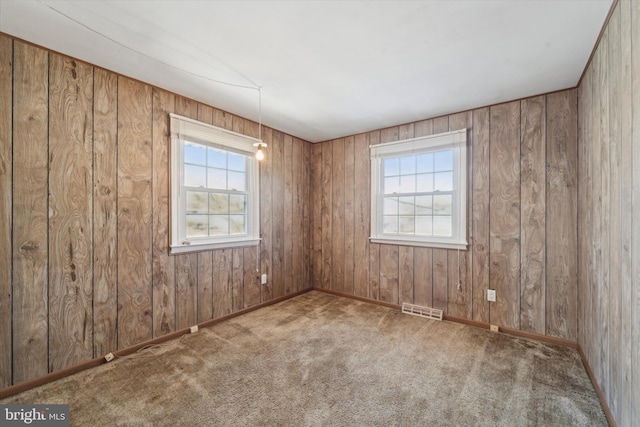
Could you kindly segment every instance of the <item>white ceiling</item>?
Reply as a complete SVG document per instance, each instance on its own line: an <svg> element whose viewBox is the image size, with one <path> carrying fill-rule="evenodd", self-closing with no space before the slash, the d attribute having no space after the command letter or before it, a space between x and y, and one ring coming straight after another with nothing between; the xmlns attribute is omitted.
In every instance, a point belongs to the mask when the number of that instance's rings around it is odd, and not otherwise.
<svg viewBox="0 0 640 427"><path fill-rule="evenodd" d="M585 66L613 0L308 1L96 1L0 0L0 31L257 121L259 117L259 91L261 86L262 123L312 142L316 142L575 86Z"/></svg>

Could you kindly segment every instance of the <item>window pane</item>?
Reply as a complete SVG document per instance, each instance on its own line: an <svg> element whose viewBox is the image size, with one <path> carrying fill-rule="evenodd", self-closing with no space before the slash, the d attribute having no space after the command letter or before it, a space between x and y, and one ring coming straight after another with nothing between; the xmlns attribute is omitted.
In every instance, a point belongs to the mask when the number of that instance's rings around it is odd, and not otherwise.
<svg viewBox="0 0 640 427"><path fill-rule="evenodd" d="M190 165L184 165L184 185L191 187L206 187L206 169L205 167Z"/></svg>
<svg viewBox="0 0 640 427"><path fill-rule="evenodd" d="M227 155L225 151L213 148L208 148L208 166L211 167L223 169L226 169L227 165L226 163L227 159Z"/></svg>
<svg viewBox="0 0 640 427"><path fill-rule="evenodd" d="M228 153L228 169L230 170L243 172L246 170L245 165L246 165L245 156L238 154L232 153Z"/></svg>
<svg viewBox="0 0 640 427"><path fill-rule="evenodd" d="M227 214L229 211L229 195L225 194L219 194L213 193L209 195L209 214Z"/></svg>
<svg viewBox="0 0 640 427"><path fill-rule="evenodd" d="M414 217L412 216L402 216L400 217L399 218L399 233L404 234L414 234Z"/></svg>
<svg viewBox="0 0 640 427"><path fill-rule="evenodd" d="M434 153L435 163L435 171L453 171L453 152L450 150L447 151L443 151Z"/></svg>
<svg viewBox="0 0 640 427"><path fill-rule="evenodd" d="M433 234L432 225L432 216L416 216L415 219L415 235L431 236Z"/></svg>
<svg viewBox="0 0 640 427"><path fill-rule="evenodd" d="M386 215L397 215L398 213L398 200L397 198L385 197L384 199L383 214Z"/></svg>
<svg viewBox="0 0 640 427"><path fill-rule="evenodd" d="M398 217L396 216L384 216L383 219L383 231L384 233L388 233L397 234L398 232Z"/></svg>
<svg viewBox="0 0 640 427"><path fill-rule="evenodd" d="M221 169L208 168L207 170L208 174L207 179L208 184L208 188L219 189L227 189L227 180L226 171Z"/></svg>
<svg viewBox="0 0 640 427"><path fill-rule="evenodd" d="M207 199L207 192L200 192L186 191L186 214L206 214L208 206Z"/></svg>
<svg viewBox="0 0 640 427"><path fill-rule="evenodd" d="M187 237L202 236L207 236L207 232L208 222L207 215L186 215L186 233Z"/></svg>
<svg viewBox="0 0 640 427"><path fill-rule="evenodd" d="M415 199L412 195L408 197L401 197L399 198L398 213L401 215L413 215L414 213L414 207Z"/></svg>
<svg viewBox="0 0 640 427"><path fill-rule="evenodd" d="M202 145L188 142L184 143L184 163L199 165L205 166L206 162L206 147Z"/></svg>
<svg viewBox="0 0 640 427"><path fill-rule="evenodd" d="M210 218L209 227L209 236L228 235L229 233L229 219L228 215L212 215L208 217Z"/></svg>
<svg viewBox="0 0 640 427"><path fill-rule="evenodd" d="M436 236L452 236L452 220L450 216L433 216L433 234Z"/></svg>
<svg viewBox="0 0 640 427"><path fill-rule="evenodd" d="M383 168L385 177L391 176L395 176L399 175L399 159L397 158L387 158L389 159L384 159Z"/></svg>
<svg viewBox="0 0 640 427"><path fill-rule="evenodd" d="M246 205L247 199L245 195L239 195L233 194L229 196L229 213L234 214L245 214L246 210Z"/></svg>
<svg viewBox="0 0 640 427"><path fill-rule="evenodd" d="M227 189L231 190L240 191L245 191L246 187L246 174L243 172L236 172L228 171L228 185Z"/></svg>
<svg viewBox="0 0 640 427"><path fill-rule="evenodd" d="M245 223L245 215L230 215L229 225L230 229L229 230L229 234L246 234Z"/></svg>
<svg viewBox="0 0 640 427"><path fill-rule="evenodd" d="M400 173L403 175L415 174L416 168L416 160L415 156L407 156L400 158Z"/></svg>
<svg viewBox="0 0 640 427"><path fill-rule="evenodd" d="M452 197L449 193L449 195L433 195L433 208L434 214L439 215L451 215L452 211Z"/></svg>
<svg viewBox="0 0 640 427"><path fill-rule="evenodd" d="M416 176L417 181L417 185L416 192L434 192L433 183L433 173L428 173L426 174L420 174Z"/></svg>
<svg viewBox="0 0 640 427"><path fill-rule="evenodd" d="M384 179L384 186L383 193L386 194L391 194L400 192L400 177L396 176L392 177L389 177Z"/></svg>
<svg viewBox="0 0 640 427"><path fill-rule="evenodd" d="M434 168L434 157L432 153L427 154L422 154L417 156L417 166L416 173L426 173L433 172Z"/></svg>
<svg viewBox="0 0 640 427"><path fill-rule="evenodd" d="M414 193L416 189L416 175L408 175L406 176L401 176L400 179L400 188L399 192L404 193Z"/></svg>
<svg viewBox="0 0 640 427"><path fill-rule="evenodd" d="M432 196L417 196L415 203L415 215L430 215L433 213L432 202Z"/></svg>
<svg viewBox="0 0 640 427"><path fill-rule="evenodd" d="M434 191L452 191L453 187L453 177L452 172L443 172L434 174L435 182Z"/></svg>

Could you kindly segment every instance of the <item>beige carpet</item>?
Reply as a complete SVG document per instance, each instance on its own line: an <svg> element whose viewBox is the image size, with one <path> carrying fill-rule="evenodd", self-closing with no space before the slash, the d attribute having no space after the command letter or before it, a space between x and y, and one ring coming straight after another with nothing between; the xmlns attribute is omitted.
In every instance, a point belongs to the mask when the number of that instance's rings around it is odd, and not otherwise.
<svg viewBox="0 0 640 427"><path fill-rule="evenodd" d="M380 426L399 425L485 426L562 425L588 426L607 425L604 414L577 352L571 349L491 332L477 328L444 321L440 322L403 314L395 310L314 291L210 327L99 367L6 399L1 403L70 403L72 425L85 426L255 426L318 426Z"/></svg>

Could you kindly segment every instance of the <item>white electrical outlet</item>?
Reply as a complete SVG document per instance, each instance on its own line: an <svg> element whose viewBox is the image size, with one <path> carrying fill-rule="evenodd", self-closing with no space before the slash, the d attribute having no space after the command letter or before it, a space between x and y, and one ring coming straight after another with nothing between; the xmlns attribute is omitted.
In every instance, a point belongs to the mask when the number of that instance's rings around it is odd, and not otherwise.
<svg viewBox="0 0 640 427"><path fill-rule="evenodd" d="M266 284L267 282L267 274L262 274L261 277L261 284Z"/></svg>
<svg viewBox="0 0 640 427"><path fill-rule="evenodd" d="M491 324L490 326L490 330L493 332L499 332L499 327L500 326Z"/></svg>
<svg viewBox="0 0 640 427"><path fill-rule="evenodd" d="M109 353L104 356L104 359L108 362L112 361L115 357L113 353Z"/></svg>
<svg viewBox="0 0 640 427"><path fill-rule="evenodd" d="M496 300L496 291L493 289L488 289L487 292L487 300L490 302L495 302Z"/></svg>
<svg viewBox="0 0 640 427"><path fill-rule="evenodd" d="M196 333L198 330L198 326L196 325L190 327L190 333Z"/></svg>

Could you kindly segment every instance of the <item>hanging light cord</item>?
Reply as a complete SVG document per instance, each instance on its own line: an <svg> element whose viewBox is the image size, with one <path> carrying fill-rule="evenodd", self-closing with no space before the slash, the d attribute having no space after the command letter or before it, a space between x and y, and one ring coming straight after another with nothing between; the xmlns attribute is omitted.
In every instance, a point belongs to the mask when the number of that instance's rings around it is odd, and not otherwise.
<svg viewBox="0 0 640 427"><path fill-rule="evenodd" d="M201 74L190 71L162 60L147 54L122 43L94 29L65 13L46 3L41 0L37 0L40 4L63 16L69 20L81 26L91 32L121 47L144 57L160 63L161 64L192 76L214 83L243 89L254 90L258 92L259 112L258 127L259 139L262 140L261 134L262 122L262 96L261 91L262 87L258 85L249 78L239 71L231 67L232 70L248 81L252 85L245 85L218 80Z"/></svg>

